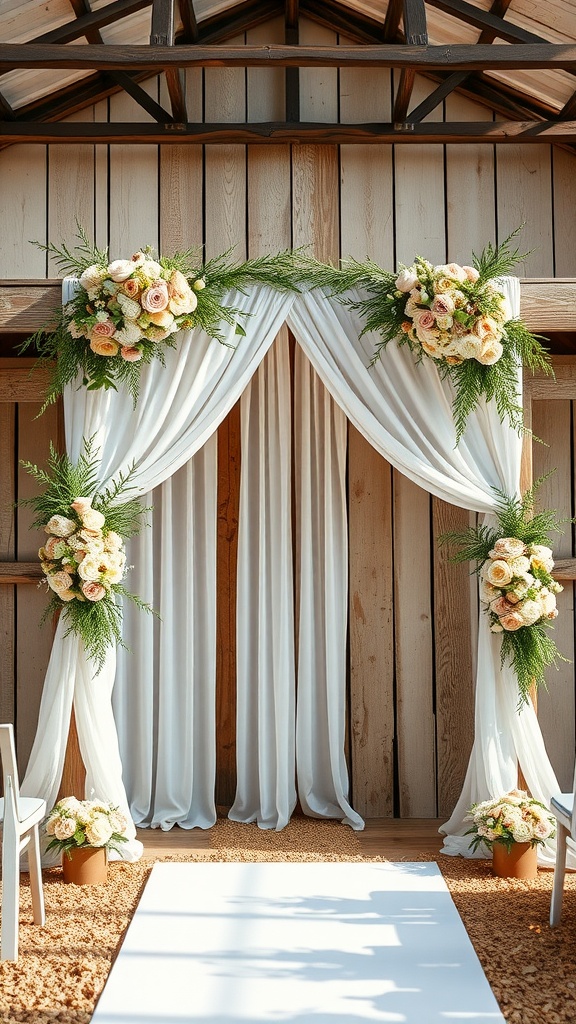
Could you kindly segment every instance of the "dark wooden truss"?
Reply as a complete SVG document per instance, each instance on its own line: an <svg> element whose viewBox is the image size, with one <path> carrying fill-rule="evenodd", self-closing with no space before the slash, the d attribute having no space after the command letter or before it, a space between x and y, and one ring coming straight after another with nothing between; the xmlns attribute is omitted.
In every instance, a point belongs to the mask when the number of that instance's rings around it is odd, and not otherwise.
<svg viewBox="0 0 576 1024"><path fill-rule="evenodd" d="M559 70L576 75L576 44L554 44L515 25L505 16L511 0L494 0L489 12L463 0L390 0L381 21L355 12L337 0L245 0L212 18L197 22L193 0L118 0L95 12L87 0L69 0L74 17L69 23L26 44L0 43L0 146L20 142L107 144L113 142L148 143L423 143L551 143L570 147L576 144L576 90L560 111L493 78L490 73L511 70ZM272 123L212 124L189 122L184 84L184 68L281 67L286 69L286 120ZM391 122L374 124L306 123L300 120L298 69L302 67L378 67L398 70ZM2 93L2 77L7 71L47 69L81 70L85 76L73 85L17 109L12 108ZM150 114L154 121L120 124L65 122L61 119L120 90L126 91ZM456 89L486 104L500 115L502 120L481 122L427 122L423 119ZM480 30L478 42L472 45L428 45L426 7L434 7ZM145 8L151 8L150 44L137 46L105 45L100 29ZM227 40L279 14L285 18L285 46L226 46ZM345 35L355 44L329 47L300 46L298 37L299 17L311 19ZM165 75L169 100L168 110L155 101L140 85L144 79L160 74ZM414 78L417 73L435 79L437 86L426 100L410 110Z"/></svg>

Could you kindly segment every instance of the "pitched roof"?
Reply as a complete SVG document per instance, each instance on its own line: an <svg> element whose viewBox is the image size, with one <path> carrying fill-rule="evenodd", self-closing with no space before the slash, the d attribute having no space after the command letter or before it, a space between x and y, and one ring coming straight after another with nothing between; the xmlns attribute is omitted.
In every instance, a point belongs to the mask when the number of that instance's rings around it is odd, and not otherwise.
<svg viewBox="0 0 576 1024"><path fill-rule="evenodd" d="M178 123L184 133L188 118L178 65L214 64L214 47L227 54L227 60L298 66L317 63L321 56L298 44L298 28L306 18L339 32L339 48L324 48L323 60L338 66L340 61L368 60L397 68L395 105L390 125L369 141L390 141L390 133L401 128L419 131L424 116L455 87L486 104L510 126L489 141L506 141L511 134L518 140L576 143L576 3L572 0L380 0L106 0L3 0L0 11L0 142L48 140L39 129L41 124L54 123L120 89L128 91L160 125ZM236 48L232 54L227 41L277 16L284 18L286 47ZM166 75L171 106L161 107L138 85L143 79L163 71ZM415 71L437 80L438 87L424 106L415 107L410 96ZM444 141L462 141L455 129L448 128ZM285 123L293 127L299 120L293 105ZM476 127L476 137L487 133Z"/></svg>

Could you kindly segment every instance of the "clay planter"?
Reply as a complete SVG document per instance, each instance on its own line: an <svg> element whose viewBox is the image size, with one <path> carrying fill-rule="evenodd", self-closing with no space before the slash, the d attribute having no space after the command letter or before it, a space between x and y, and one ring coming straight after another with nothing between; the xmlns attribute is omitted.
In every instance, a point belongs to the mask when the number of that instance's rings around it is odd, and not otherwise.
<svg viewBox="0 0 576 1024"><path fill-rule="evenodd" d="M494 841L492 849L492 869L495 876L504 878L533 879L537 878L537 846L533 846L529 843L513 843L509 852L504 844Z"/></svg>
<svg viewBox="0 0 576 1024"><path fill-rule="evenodd" d="M62 856L62 866L64 882L79 885L91 885L102 884L107 881L107 850L103 847L78 847L70 851L70 855L65 851Z"/></svg>

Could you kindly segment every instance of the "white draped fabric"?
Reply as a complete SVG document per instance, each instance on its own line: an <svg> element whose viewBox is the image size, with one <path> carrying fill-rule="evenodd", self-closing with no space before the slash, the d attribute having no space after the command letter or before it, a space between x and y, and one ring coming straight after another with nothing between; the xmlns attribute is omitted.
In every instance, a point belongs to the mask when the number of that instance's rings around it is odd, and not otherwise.
<svg viewBox="0 0 576 1024"><path fill-rule="evenodd" d="M143 495L164 482L199 450L246 388L283 322L287 322L318 375L336 403L377 450L410 479L445 501L485 514L495 510L495 486L509 493L518 493L521 441L490 406L481 405L471 418L465 435L457 449L451 412L451 390L428 359L417 365L407 347L389 346L382 360L368 370L375 337L359 337L362 326L356 314L333 299L314 292L295 297L258 286L231 300L253 316L236 352L216 344L198 330L180 335L177 350L167 352L167 369L154 364L144 368L140 401L134 411L124 394L68 389L65 398L67 445L72 459L79 455L82 437L95 436L100 453L103 484L135 461L137 489ZM88 772L87 787L126 808L110 699L116 659L113 651L100 675L94 678L77 639L64 636L60 625L46 679L37 735L23 789L52 800L58 790L72 696L75 704L81 748ZM515 784L517 760L534 795L546 800L557 786L533 711L516 712L516 691L510 672L500 670L497 642L488 632L487 616L480 617L476 698L476 735L464 791L451 820L442 828L448 835L445 852L462 852L463 813L471 802L493 796ZM314 663L306 664L306 648L301 647L298 663L304 682L298 717L298 756L303 758L298 789L311 814L337 810L354 825L354 814L346 799L346 776L341 749L341 693L322 691L323 679L341 673L338 650L316 651ZM318 482L300 478L300 567L308 577L300 595L300 609L322 608L340 623L345 622L338 595L343 586L342 564L331 565L332 585L324 578L322 595L308 559L319 554L327 574L331 547L318 552L316 543L328 524L326 507L319 522L305 512L318 505ZM149 767L155 727L168 738L186 682L182 680L165 698L147 682L141 700L158 702L157 728L146 711L139 710L138 727L146 739L147 784L136 784L142 812L150 808L148 789L167 794L183 767L195 777L200 767L186 758L185 743L178 741L170 765ZM265 785L282 780L282 803L270 818L269 803L253 803L262 779L258 779L242 812L276 828L289 812L293 797L287 766L278 765L279 751L293 758L291 745L282 729L277 740L268 733L279 720L276 696L262 689L262 678L256 680L260 710L258 745L269 744L278 772ZM272 497L262 483L257 507L247 507L246 514L258 524L259 540L245 536L244 573L249 581L251 544L258 544L259 579L277 588L282 601L288 592L288 571L283 555L275 566L262 561L271 542L287 550L288 526L262 511ZM302 460L322 456L325 468L330 461L330 488L341 474L341 427L335 417L320 439L312 439L306 409L315 386L301 398ZM255 423L284 407L279 370L274 363L269 380L257 380L244 398L245 429L253 439ZM194 783L188 779L153 821L166 827L182 813L194 825ZM319 784L310 785L310 773L316 769L311 742L313 728L330 738L324 748L330 767ZM325 541L343 557L343 516L339 484L330 506L333 537ZM261 667L278 666L278 650L263 633L249 657ZM133 713L122 695L116 704L123 734L132 729ZM278 433L275 440L281 494L287 456ZM514 313L519 311L519 282L508 278L504 283ZM183 717L189 724L195 716L195 700L188 698ZM255 446L253 470L262 471L264 453ZM133 838L126 856L139 856L138 844ZM245 723L250 726L248 710L255 693L246 696ZM194 617L195 595L183 588ZM167 643L158 647L158 659L167 656ZM175 608L173 595L165 606L170 615ZM284 706L291 721L292 697ZM289 660L283 668L289 679L292 669ZM180 665L168 666L167 672L178 673ZM169 514L162 519L166 539ZM136 778L135 760L128 771ZM162 503L173 500L163 491Z"/></svg>

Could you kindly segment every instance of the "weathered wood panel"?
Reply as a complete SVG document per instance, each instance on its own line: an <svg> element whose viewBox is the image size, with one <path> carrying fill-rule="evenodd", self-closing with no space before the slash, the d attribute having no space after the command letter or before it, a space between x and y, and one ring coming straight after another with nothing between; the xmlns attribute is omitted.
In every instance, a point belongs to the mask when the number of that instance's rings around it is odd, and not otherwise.
<svg viewBox="0 0 576 1024"><path fill-rule="evenodd" d="M531 145L520 147L512 145L496 149L496 167L497 189L496 201L498 240L500 242L519 226L524 225L517 241L520 252L529 252L528 257L514 271L521 277L543 275L553 273L553 216L551 182L551 150L546 147Z"/></svg>
<svg viewBox="0 0 576 1024"><path fill-rule="evenodd" d="M554 639L560 651L569 661L547 671L546 676L548 692L542 687L538 692L538 714L550 758L562 789L569 789L573 779L575 735L574 646L574 584L566 580L563 591L557 598L559 617L554 623ZM532 408L533 431L544 443L533 443L533 468L534 480L549 474L539 488L537 499L540 506L557 509L560 518L570 518L574 513L574 489L571 451L572 447L572 408L575 402L565 399L551 402L535 401ZM552 541L555 557L567 558L573 555L572 525L565 523L561 535L554 535ZM548 389L554 388L554 383L549 380ZM576 399L576 384L571 395Z"/></svg>
<svg viewBox="0 0 576 1024"><path fill-rule="evenodd" d="M39 626L47 601L46 590L28 586L18 586L16 590L15 654L18 668L17 675L15 714L19 768L22 772L27 762L36 730L38 711L44 677L52 646L53 628L49 621ZM40 408L30 403L18 406L18 427L16 443L19 459L32 461L42 466L48 457L50 439L57 446L61 445L58 407L52 406L43 415L41 424L35 419ZM43 535L30 529L33 514L29 508L19 507L16 513L16 554L18 561L30 562L36 558ZM37 493L38 484L20 467L16 483L16 498L20 500Z"/></svg>
<svg viewBox="0 0 576 1024"><path fill-rule="evenodd" d="M12 402L0 401L0 559L2 563L14 560L16 551L16 543L13 504L15 494L16 409ZM0 721L5 722L15 722L16 667L15 660L15 612L16 586L2 585L0 589Z"/></svg>
<svg viewBox="0 0 576 1024"><path fill-rule="evenodd" d="M436 763L435 746L433 628L430 529L430 495L394 470L394 540L394 587L397 747L399 810L401 817L436 816Z"/></svg>

